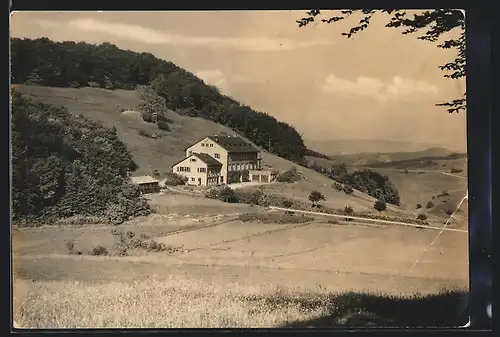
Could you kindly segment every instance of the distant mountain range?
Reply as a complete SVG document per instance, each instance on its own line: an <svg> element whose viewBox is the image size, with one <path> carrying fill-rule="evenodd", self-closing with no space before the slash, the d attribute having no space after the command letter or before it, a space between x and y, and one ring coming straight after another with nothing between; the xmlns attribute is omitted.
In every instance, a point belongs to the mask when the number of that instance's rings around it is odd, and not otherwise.
<svg viewBox="0 0 500 337"><path fill-rule="evenodd" d="M384 153L407 152L429 151L435 153L431 156L439 156L449 154L453 152L443 148L436 144L430 143L421 143L402 141L378 140L352 139L340 139L338 140L305 140L306 146L310 149L324 154L328 156L357 154L362 153Z"/></svg>

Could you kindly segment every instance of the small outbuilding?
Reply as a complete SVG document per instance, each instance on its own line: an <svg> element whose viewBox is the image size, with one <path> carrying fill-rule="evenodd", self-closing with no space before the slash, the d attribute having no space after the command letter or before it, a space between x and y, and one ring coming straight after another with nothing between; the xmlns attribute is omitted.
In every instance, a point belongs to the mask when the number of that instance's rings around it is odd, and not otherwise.
<svg viewBox="0 0 500 337"><path fill-rule="evenodd" d="M139 186L140 190L142 194L154 193L158 193L160 190L159 181L156 179L148 175L144 176L142 176L130 177L132 183Z"/></svg>
<svg viewBox="0 0 500 337"><path fill-rule="evenodd" d="M258 182L269 183L275 180L275 179L277 175L278 171L270 169L267 170L265 169L261 170L249 170L249 181L252 182Z"/></svg>

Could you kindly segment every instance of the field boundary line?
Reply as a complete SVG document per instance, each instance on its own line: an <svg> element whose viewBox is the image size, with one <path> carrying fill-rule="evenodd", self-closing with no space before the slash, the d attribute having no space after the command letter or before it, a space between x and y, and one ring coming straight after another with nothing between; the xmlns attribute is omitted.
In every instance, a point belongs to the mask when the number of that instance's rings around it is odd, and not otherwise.
<svg viewBox="0 0 500 337"><path fill-rule="evenodd" d="M346 218L365 221L382 223L389 224L398 225L423 229L431 229L441 231L451 231L455 232L468 233L467 230L456 229L450 228L429 226L395 221L384 220L369 218L354 216L333 214L318 212L300 210L273 206L269 206L270 209L277 210L299 213L315 215L332 217L339 218Z"/></svg>

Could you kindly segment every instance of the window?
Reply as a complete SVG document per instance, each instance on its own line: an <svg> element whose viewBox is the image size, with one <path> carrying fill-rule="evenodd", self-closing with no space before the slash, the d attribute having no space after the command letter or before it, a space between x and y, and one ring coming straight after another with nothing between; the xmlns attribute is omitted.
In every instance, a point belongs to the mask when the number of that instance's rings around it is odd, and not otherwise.
<svg viewBox="0 0 500 337"><path fill-rule="evenodd" d="M200 145L203 147L206 145L203 143Z"/></svg>
<svg viewBox="0 0 500 337"><path fill-rule="evenodd" d="M190 172L190 167L178 167L178 171L181 172Z"/></svg>
<svg viewBox="0 0 500 337"><path fill-rule="evenodd" d="M220 159L220 154L219 153L215 153L214 156L214 158L219 159Z"/></svg>
<svg viewBox="0 0 500 337"><path fill-rule="evenodd" d="M196 162L196 159L195 158L191 158L190 161L191 162Z"/></svg>
<svg viewBox="0 0 500 337"><path fill-rule="evenodd" d="M198 168L198 172L201 173L205 173L206 172L206 168Z"/></svg>
<svg viewBox="0 0 500 337"><path fill-rule="evenodd" d="M211 147L213 147L213 144L208 145Z"/></svg>
<svg viewBox="0 0 500 337"><path fill-rule="evenodd" d="M193 177L192 176L191 181L195 181L195 178Z"/></svg>

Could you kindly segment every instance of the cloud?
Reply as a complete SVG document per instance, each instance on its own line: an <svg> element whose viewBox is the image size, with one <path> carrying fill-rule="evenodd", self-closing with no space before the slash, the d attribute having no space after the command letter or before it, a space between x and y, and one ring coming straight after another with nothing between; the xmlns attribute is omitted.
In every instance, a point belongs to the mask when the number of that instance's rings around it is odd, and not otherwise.
<svg viewBox="0 0 500 337"><path fill-rule="evenodd" d="M228 87L228 81L226 77L223 73L222 71L217 69L218 70L206 70L195 73L195 75L201 79L207 84L213 85L215 86L223 92L227 92L229 88Z"/></svg>
<svg viewBox="0 0 500 337"><path fill-rule="evenodd" d="M380 101L386 101L386 100L425 94L435 94L439 91L436 86L423 81L404 79L398 76L394 76L391 82L385 83L379 79L367 77L359 77L354 81L341 78L331 73L326 79L321 91L328 92L332 92L341 93L347 95L353 95L370 97Z"/></svg>
<svg viewBox="0 0 500 337"><path fill-rule="evenodd" d="M281 51L312 47L312 46L333 45L332 41L325 40L309 41L297 41L289 39L276 39L265 37L227 37L193 36L172 34L138 25L122 23L115 23L89 18L82 18L63 23L44 20L39 20L35 22L43 28L52 28L58 25L89 32L100 33L112 35L125 39L136 41L149 44L162 45L160 44L179 46L201 46L215 48L233 49L247 51Z"/></svg>

